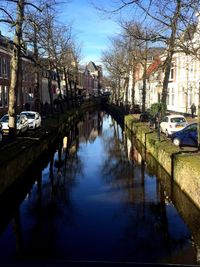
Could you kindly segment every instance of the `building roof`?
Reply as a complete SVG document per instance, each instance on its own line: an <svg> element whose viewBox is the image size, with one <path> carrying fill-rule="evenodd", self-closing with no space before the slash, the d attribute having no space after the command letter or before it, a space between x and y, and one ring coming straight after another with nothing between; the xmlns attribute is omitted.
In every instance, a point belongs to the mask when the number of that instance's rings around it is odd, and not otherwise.
<svg viewBox="0 0 200 267"><path fill-rule="evenodd" d="M87 66L87 67L90 72L93 72L98 71L98 67L96 66L94 62L90 61Z"/></svg>
<svg viewBox="0 0 200 267"><path fill-rule="evenodd" d="M158 69L162 64L162 62L160 58L158 56L153 63L149 66L147 70L147 74L148 76L152 74L153 73L158 70Z"/></svg>

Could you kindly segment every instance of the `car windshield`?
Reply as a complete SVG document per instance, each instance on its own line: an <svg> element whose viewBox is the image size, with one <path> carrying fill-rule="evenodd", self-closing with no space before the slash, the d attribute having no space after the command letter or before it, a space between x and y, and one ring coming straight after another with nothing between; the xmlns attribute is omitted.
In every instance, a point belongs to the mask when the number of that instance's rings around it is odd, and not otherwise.
<svg viewBox="0 0 200 267"><path fill-rule="evenodd" d="M33 113L24 113L22 114L27 115L25 116L29 119L34 119L35 118L35 114Z"/></svg>
<svg viewBox="0 0 200 267"><path fill-rule="evenodd" d="M7 116L9 115L4 115L0 120L2 122L8 122L9 117Z"/></svg>
<svg viewBox="0 0 200 267"><path fill-rule="evenodd" d="M179 123L186 122L185 118L181 117L173 117L175 118L171 118L171 122L174 123Z"/></svg>
<svg viewBox="0 0 200 267"><path fill-rule="evenodd" d="M188 126L184 129L187 131L197 131L197 124L192 124Z"/></svg>

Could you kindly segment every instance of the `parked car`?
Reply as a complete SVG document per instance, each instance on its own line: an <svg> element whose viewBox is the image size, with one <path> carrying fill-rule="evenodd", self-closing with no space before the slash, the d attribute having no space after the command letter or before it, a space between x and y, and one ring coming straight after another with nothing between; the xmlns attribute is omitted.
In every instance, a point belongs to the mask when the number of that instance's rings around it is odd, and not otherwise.
<svg viewBox="0 0 200 267"><path fill-rule="evenodd" d="M136 114L140 114L141 112L140 105L136 104L131 108L130 112L131 110L131 113Z"/></svg>
<svg viewBox="0 0 200 267"><path fill-rule="evenodd" d="M18 115L17 114L16 121L17 134L23 133L27 131L29 127L28 122L28 120L26 116L22 114ZM8 127L9 116L10 115L6 114L0 119L0 123L2 124L2 130L4 135L7 135L9 132L9 125Z"/></svg>
<svg viewBox="0 0 200 267"><path fill-rule="evenodd" d="M179 146L197 146L198 142L197 129L197 123L192 123L188 125L181 130L172 134L171 137L171 139L174 145Z"/></svg>
<svg viewBox="0 0 200 267"><path fill-rule="evenodd" d="M169 136L176 132L181 130L183 128L188 125L188 123L186 119L183 115L175 114L173 115L168 115L164 117L160 124L160 132L162 132L166 134L166 136Z"/></svg>
<svg viewBox="0 0 200 267"><path fill-rule="evenodd" d="M29 129L35 129L39 127L41 127L42 119L41 121L41 116L38 112L32 111L24 111L20 113L27 116L26 117L28 118Z"/></svg>
<svg viewBox="0 0 200 267"><path fill-rule="evenodd" d="M146 112L143 112L141 113L139 118L140 122L149 122L150 118L150 114L147 110Z"/></svg>

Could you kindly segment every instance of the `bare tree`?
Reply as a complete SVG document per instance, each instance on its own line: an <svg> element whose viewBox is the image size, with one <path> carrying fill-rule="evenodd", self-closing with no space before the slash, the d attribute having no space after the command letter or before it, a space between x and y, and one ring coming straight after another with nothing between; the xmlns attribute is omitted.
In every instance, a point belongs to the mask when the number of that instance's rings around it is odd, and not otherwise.
<svg viewBox="0 0 200 267"><path fill-rule="evenodd" d="M28 0L1 0L0 7L0 23L4 23L13 35L12 42L11 74L11 82L9 90L9 106L8 110L9 118L9 134L11 138L15 137L16 133L16 117L17 97L19 89L21 86L20 74L21 72L21 57L26 49L27 46L26 43L28 39L27 36L25 24L29 24L29 30L31 24L32 28L32 40L34 48L34 56L35 66L37 69L38 61L38 51L39 49L37 44L38 40L38 34L42 28L39 28L38 19L41 16L35 14L39 11L40 15L43 11L62 2L60 0L49 0L47 4L45 0L34 0L36 1ZM36 75L35 88L35 92L37 96L39 90L38 75L39 71L35 70ZM65 0L61 3L69 2ZM30 40L28 41L29 45L30 45Z"/></svg>
<svg viewBox="0 0 200 267"><path fill-rule="evenodd" d="M129 63L127 49L127 43L124 42L123 38L117 37L111 39L111 46L108 50L103 52L102 57L102 61L110 76L115 81L116 87L114 90L113 94L114 94L115 103L118 105L121 100L122 102L124 98L126 103L127 100L126 93L128 89L129 75Z"/></svg>
<svg viewBox="0 0 200 267"><path fill-rule="evenodd" d="M142 78L142 112L145 112L146 104L146 99L147 81L148 77L147 72L148 67L151 62L151 58L155 57L155 55L157 56L164 49L153 48L152 35L152 29L149 27L144 27L139 23L135 23L134 21L130 21L121 24L121 25L128 39L129 37L130 49L131 53L130 54L129 59L133 59L131 64L133 68L132 76L133 78L134 83L135 81L136 69L137 67L141 67L143 73ZM147 60L149 56L150 60ZM156 49L158 51L155 53Z"/></svg>
<svg viewBox="0 0 200 267"><path fill-rule="evenodd" d="M164 43L166 50L165 54L164 69L163 89L162 94L162 103L166 104L167 95L168 91L168 84L170 75L170 71L172 64L172 59L174 54L177 50L177 41L188 26L192 22L194 18L194 14L198 11L199 7L199 0L162 0L164 1L157 0L153 1L139 0L127 1L129 0L121 0L117 2L112 1L115 7L110 9L104 8L99 4L102 1L98 1L98 8L101 11L112 14L120 13L123 17L122 11L128 8L132 8L131 11L134 12L134 9L141 13L139 17L134 14L136 19L141 22L145 25L150 25L154 30L151 35L151 41L160 42Z"/></svg>
<svg viewBox="0 0 200 267"><path fill-rule="evenodd" d="M11 63L11 82L9 90L9 106L8 110L9 118L9 134L12 139L16 134L16 114L17 98L19 85L20 81L19 82L20 64L20 59L24 47L23 36L23 26L26 16L25 12L27 7L34 9L39 9L38 2L34 1L35 3L24 1L26 0L5 0L1 2L0 10L1 16L0 22L7 24L14 31L14 35L12 43L13 45Z"/></svg>

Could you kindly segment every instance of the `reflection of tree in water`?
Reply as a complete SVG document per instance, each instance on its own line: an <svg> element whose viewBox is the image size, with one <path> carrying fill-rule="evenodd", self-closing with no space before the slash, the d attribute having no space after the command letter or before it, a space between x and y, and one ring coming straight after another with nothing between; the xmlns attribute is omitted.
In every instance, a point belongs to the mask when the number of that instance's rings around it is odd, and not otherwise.
<svg viewBox="0 0 200 267"><path fill-rule="evenodd" d="M62 139L60 142L57 149L56 153L52 153L51 158L49 165L49 180L45 179L42 184L42 195L48 193L49 204L53 206L55 205L55 208L58 209L60 205L64 205L71 210L70 192L72 187L76 186L76 175L81 173L82 168L81 161L79 157L77 152L78 146L78 139L72 140L68 139L68 144L66 149L63 149L62 144ZM61 203L58 205L56 204Z"/></svg>
<svg viewBox="0 0 200 267"><path fill-rule="evenodd" d="M129 215L126 227L124 233L124 243L131 242L132 246L130 252L129 251L130 258L135 257L134 260L153 261L151 262L158 261L176 263L184 263L184 253L190 246L190 233L186 228L181 221L175 225L173 225L173 217L170 218L168 213L171 208L169 206L168 212L165 202L165 198L164 193L162 188L159 188L159 197L158 201L149 200L145 204L144 208L142 202L132 203L132 208L129 212ZM181 257L179 259L175 257L180 253ZM191 263L191 258L188 258L189 262L187 263ZM176 228L172 230L172 226Z"/></svg>
<svg viewBox="0 0 200 267"><path fill-rule="evenodd" d="M133 165L128 161L126 157L126 153L123 148L123 136L121 127L113 120L112 119L112 124L110 124L111 129L109 131L113 130L113 135L104 135L104 148L106 151L107 157L104 162L104 166L103 164L102 169L103 178L105 182L110 184L113 188L118 188L125 187L130 188L132 187L133 179Z"/></svg>
<svg viewBox="0 0 200 267"><path fill-rule="evenodd" d="M29 243L26 249L24 247L23 257L25 253L27 258L34 251L36 257L50 257L54 255L55 251L56 242L58 227L59 224L74 224L74 207L71 202L70 195L72 187L76 186L76 175L82 172L82 166L77 152L78 146L78 139L73 140L68 138L69 141L66 149L62 149L62 143L58 143L58 148L56 152L51 151L49 164L38 181L32 189L28 196L28 202L26 202L26 212L29 216L29 220L31 220L32 224L29 235ZM45 254L48 249L48 255Z"/></svg>
<svg viewBox="0 0 200 267"><path fill-rule="evenodd" d="M112 191L121 190L124 194L119 196L123 198L122 207L115 216L121 217L123 213L128 213L128 218L124 233L124 244L131 242L130 259L139 260L157 260L163 257L167 257L173 254L173 251L183 251L188 245L190 235L185 226L185 230L179 235L170 232L169 225L169 218L167 214L164 191L157 179L154 186L155 194L149 199L147 185L145 178L147 174L145 161L142 161L140 166L130 162L126 157L127 153L124 150L124 141L125 136L121 136L121 129L113 120L110 127L113 132L113 135L106 135L104 138L104 145L107 152L107 157L102 168L103 178L105 183L110 185ZM179 226L183 225L182 221ZM156 179L155 177L151 179Z"/></svg>

